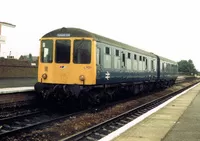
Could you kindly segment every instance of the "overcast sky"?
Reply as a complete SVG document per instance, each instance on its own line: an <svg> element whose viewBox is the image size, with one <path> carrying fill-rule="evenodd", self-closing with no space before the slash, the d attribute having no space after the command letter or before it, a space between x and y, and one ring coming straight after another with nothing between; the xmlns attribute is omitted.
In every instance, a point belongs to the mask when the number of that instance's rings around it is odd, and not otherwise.
<svg viewBox="0 0 200 141"><path fill-rule="evenodd" d="M6 44L2 44L1 55L6 56L11 52L15 57L19 57L19 55L32 53L34 55L39 55L39 39L46 33L55 29L63 27L72 27L81 28L110 38L136 47L166 57L175 61L186 60L191 59L198 70L200 71L200 49L199 51L200 43L200 0L128 0L53 0L38 0L34 1L22 0L0 0L0 21L4 22L8 22L16 25L16 28L2 27L2 35L6 36L7 38Z"/></svg>

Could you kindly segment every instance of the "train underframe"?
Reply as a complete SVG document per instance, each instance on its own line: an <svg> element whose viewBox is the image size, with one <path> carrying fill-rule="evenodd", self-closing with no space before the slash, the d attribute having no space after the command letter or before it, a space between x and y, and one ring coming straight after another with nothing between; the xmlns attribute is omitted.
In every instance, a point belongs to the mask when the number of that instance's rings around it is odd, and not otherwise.
<svg viewBox="0 0 200 141"><path fill-rule="evenodd" d="M167 80L162 80L160 81L149 81L130 83L111 84L97 85L86 85L82 86L78 85L72 85L54 84L36 83L35 85L35 89L36 91L43 100L50 101L54 100L53 101L62 105L68 103L73 103L74 101L78 101L80 106L89 105L87 104L93 105L97 105L103 102L106 102L118 99L120 99L132 96L132 95L136 95L142 92L147 93L151 91L165 88L170 86L174 84L176 80L172 80L166 81Z"/></svg>

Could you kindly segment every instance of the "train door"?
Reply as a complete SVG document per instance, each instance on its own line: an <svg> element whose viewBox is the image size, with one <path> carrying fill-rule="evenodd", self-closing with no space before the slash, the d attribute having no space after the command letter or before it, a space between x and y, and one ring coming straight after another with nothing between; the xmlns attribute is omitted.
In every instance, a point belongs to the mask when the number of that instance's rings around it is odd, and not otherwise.
<svg viewBox="0 0 200 141"><path fill-rule="evenodd" d="M137 54L134 54L133 63L133 69L134 71L138 71L138 63Z"/></svg>
<svg viewBox="0 0 200 141"><path fill-rule="evenodd" d="M160 59L158 55L157 57L157 79L160 79L160 66L161 68L160 63Z"/></svg>
<svg viewBox="0 0 200 141"><path fill-rule="evenodd" d="M125 58L125 53L123 52L121 52L121 68L124 69L125 69L126 65Z"/></svg>

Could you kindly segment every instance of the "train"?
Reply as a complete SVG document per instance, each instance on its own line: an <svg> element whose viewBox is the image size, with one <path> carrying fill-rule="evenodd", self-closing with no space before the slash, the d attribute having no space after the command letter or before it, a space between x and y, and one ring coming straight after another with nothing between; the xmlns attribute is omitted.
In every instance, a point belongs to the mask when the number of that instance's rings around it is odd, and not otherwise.
<svg viewBox="0 0 200 141"><path fill-rule="evenodd" d="M93 104L97 104L106 99L107 101L114 99L118 95L135 95L145 91L146 92L154 89L165 88L174 84L178 75L178 66L177 62L155 54L129 45L91 32L78 28L67 28L63 27L49 32L40 38L40 53L38 63L38 81L35 85L35 91L44 99L55 99L63 102L70 101L70 99L77 99L82 103L87 102ZM127 92L119 92L124 89Z"/></svg>

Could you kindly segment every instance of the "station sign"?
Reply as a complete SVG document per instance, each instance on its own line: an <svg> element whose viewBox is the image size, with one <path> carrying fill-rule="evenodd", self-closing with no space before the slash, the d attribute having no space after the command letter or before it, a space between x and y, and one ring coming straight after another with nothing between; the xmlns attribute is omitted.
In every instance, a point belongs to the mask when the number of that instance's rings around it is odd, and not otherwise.
<svg viewBox="0 0 200 141"><path fill-rule="evenodd" d="M0 44L5 44L6 42L6 37L1 35L0 36Z"/></svg>

